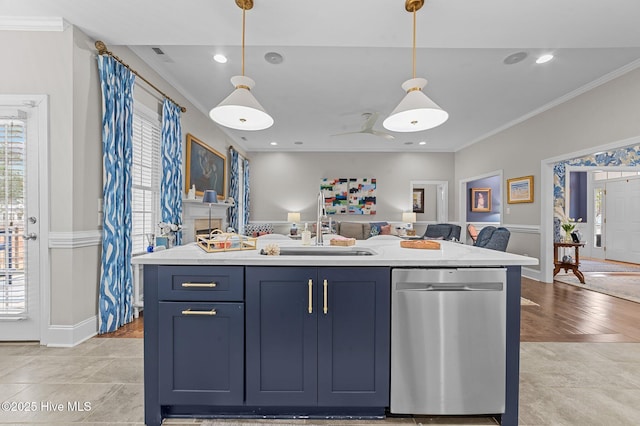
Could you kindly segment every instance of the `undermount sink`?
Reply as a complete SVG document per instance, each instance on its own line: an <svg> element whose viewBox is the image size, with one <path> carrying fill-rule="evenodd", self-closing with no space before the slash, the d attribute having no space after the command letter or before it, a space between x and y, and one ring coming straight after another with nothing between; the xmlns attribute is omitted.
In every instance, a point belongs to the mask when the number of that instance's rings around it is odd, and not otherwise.
<svg viewBox="0 0 640 426"><path fill-rule="evenodd" d="M342 247L333 247L312 246L308 247L280 247L280 256L368 256L378 254L373 250L368 248ZM263 250L261 250L260 254L264 255L268 254Z"/></svg>

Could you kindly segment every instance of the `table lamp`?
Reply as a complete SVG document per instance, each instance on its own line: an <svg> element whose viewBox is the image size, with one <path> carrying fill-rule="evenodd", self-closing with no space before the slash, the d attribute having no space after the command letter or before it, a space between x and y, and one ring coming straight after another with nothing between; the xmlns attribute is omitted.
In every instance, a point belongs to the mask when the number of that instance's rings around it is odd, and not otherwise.
<svg viewBox="0 0 640 426"><path fill-rule="evenodd" d="M290 232L291 235L297 235L297 231L296 222L300 222L301 217L299 212L288 212L287 219L288 222L292 222L292 226Z"/></svg>
<svg viewBox="0 0 640 426"><path fill-rule="evenodd" d="M203 203L208 203L209 205L209 233L207 238L211 238L211 231L212 233L211 224L211 205L218 202L217 199L217 192L214 190L205 190L204 192L203 199Z"/></svg>
<svg viewBox="0 0 640 426"><path fill-rule="evenodd" d="M417 220L417 216L415 212L403 212L402 215L402 221L408 223L408 228L407 226L408 231L413 229L413 225ZM408 232L409 235L415 235L415 232Z"/></svg>

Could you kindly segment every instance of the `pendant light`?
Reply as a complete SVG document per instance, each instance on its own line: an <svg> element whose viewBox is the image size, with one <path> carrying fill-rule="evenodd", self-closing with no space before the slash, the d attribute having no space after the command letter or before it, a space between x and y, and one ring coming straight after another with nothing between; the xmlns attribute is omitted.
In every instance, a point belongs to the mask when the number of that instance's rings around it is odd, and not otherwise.
<svg viewBox="0 0 640 426"><path fill-rule="evenodd" d="M433 128L445 122L448 118L448 113L442 109L421 91L427 85L427 80L423 78L416 78L416 13L424 4L424 0L405 0L405 10L413 13L413 78L404 82L401 87L408 93L393 111L389 117L384 120L383 125L387 130L398 132L414 132L421 131Z"/></svg>
<svg viewBox="0 0 640 426"><path fill-rule="evenodd" d="M255 85L255 81L244 75L245 29L245 11L253 8L253 0L235 0L236 5L242 9L242 75L232 77L231 82L235 89L231 94L211 110L209 114L212 120L221 125L232 129L253 131L266 129L272 126L274 122L273 118L269 115L256 99L250 91Z"/></svg>

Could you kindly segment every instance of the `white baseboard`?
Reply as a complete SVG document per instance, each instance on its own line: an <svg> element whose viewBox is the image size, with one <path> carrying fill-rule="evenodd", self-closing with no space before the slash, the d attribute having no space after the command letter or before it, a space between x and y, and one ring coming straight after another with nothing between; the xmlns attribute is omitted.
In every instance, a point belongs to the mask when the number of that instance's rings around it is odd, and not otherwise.
<svg viewBox="0 0 640 426"><path fill-rule="evenodd" d="M523 276L530 279L543 282L542 281L541 276L542 276L541 271L525 267L522 267L521 274Z"/></svg>
<svg viewBox="0 0 640 426"><path fill-rule="evenodd" d="M72 326L54 325L50 325L48 329L48 333L46 345L49 347L73 347L89 339L97 334L98 328L98 319L96 315Z"/></svg>

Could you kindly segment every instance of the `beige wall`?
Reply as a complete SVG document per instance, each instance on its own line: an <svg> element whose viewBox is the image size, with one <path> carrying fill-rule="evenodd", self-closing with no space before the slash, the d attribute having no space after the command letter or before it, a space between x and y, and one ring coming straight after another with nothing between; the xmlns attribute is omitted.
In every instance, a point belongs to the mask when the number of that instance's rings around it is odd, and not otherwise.
<svg viewBox="0 0 640 426"><path fill-rule="evenodd" d="M449 189L453 186L454 153L403 153L399 154L379 153L273 153L260 152L250 154L251 179L250 183L251 197L251 221L286 221L287 211L300 211L302 222L312 222L316 218L316 201L321 178L371 177L377 179L377 212L376 216L336 215L336 220L401 222L401 212L412 210L410 186L410 180L441 180L449 182ZM453 197L449 196L449 211L453 210Z"/></svg>
<svg viewBox="0 0 640 426"><path fill-rule="evenodd" d="M541 195L551 193L552 188L541 189L541 164L543 160L591 149L618 142L640 135L640 69L636 69L495 135L456 153L455 160L455 181L502 169L505 181L510 178L529 175L534 175L534 204L507 204L506 192L503 196L503 205L510 208L510 213L503 212L503 223L508 224L541 227ZM526 230L513 235L508 251L540 258L543 250L548 250L548 246L541 249L541 233ZM459 195L456 195L456 209L459 209ZM545 229L546 233L551 237L553 229Z"/></svg>

